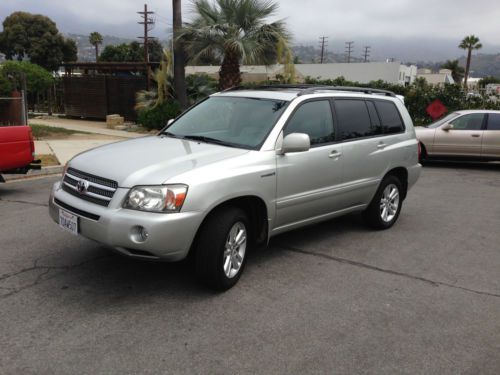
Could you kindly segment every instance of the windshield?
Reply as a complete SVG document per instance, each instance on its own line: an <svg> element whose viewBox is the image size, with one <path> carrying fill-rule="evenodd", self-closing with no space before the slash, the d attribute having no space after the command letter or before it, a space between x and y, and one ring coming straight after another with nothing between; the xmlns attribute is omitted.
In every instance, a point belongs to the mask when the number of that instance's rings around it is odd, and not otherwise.
<svg viewBox="0 0 500 375"><path fill-rule="evenodd" d="M236 147L251 149L257 149L263 142L285 109L288 102L281 100L272 100L266 99L220 96L222 97L211 97L189 110L161 133L169 136Z"/></svg>
<svg viewBox="0 0 500 375"><path fill-rule="evenodd" d="M433 129L439 127L444 124L449 122L453 119L459 115L459 113L458 112L454 112L437 121L426 126L426 128L431 128Z"/></svg>

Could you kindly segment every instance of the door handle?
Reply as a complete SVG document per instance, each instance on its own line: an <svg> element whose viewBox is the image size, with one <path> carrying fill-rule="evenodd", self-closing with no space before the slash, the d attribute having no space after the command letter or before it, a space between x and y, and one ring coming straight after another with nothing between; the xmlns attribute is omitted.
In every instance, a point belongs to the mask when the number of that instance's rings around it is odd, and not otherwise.
<svg viewBox="0 0 500 375"><path fill-rule="evenodd" d="M471 136L477 138L481 136L478 134L472 134Z"/></svg>
<svg viewBox="0 0 500 375"><path fill-rule="evenodd" d="M335 150L333 151L329 154L329 158L340 158L338 157L342 156L342 152L339 152Z"/></svg>
<svg viewBox="0 0 500 375"><path fill-rule="evenodd" d="M388 146L386 145L388 144L383 143L381 143L377 145L377 149L383 149Z"/></svg>

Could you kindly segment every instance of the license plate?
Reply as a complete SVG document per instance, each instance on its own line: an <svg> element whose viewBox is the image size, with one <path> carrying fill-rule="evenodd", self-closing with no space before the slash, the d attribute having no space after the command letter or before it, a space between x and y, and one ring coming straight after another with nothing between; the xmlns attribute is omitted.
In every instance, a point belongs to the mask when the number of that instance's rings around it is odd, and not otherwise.
<svg viewBox="0 0 500 375"><path fill-rule="evenodd" d="M61 209L59 209L59 226L64 229L68 231L74 235L78 235L78 218L77 216L66 211Z"/></svg>

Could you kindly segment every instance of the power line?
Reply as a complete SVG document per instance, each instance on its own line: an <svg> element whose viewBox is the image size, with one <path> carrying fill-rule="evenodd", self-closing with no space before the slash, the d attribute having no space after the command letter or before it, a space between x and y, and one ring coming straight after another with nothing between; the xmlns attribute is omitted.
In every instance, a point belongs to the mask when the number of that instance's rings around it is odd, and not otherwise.
<svg viewBox="0 0 500 375"><path fill-rule="evenodd" d="M328 44L327 43L328 37L323 36L319 38L321 40L319 41L321 52L320 62L322 65L324 61L325 51Z"/></svg>
<svg viewBox="0 0 500 375"><path fill-rule="evenodd" d="M353 44L354 46L354 42L352 41L348 41L350 42L345 42L345 48L347 63L350 63L351 61L351 55L354 49Z"/></svg>
<svg viewBox="0 0 500 375"><path fill-rule="evenodd" d="M363 53L364 61L365 63L369 61L368 58L369 60L371 46L365 46L364 49L364 55Z"/></svg>

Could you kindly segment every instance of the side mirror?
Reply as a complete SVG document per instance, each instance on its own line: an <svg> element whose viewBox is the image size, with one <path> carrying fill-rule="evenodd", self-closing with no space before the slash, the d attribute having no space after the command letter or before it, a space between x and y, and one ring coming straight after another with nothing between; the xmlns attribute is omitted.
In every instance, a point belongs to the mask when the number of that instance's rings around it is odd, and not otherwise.
<svg viewBox="0 0 500 375"><path fill-rule="evenodd" d="M449 131L449 130L453 129L453 125L448 123L444 125L440 128L445 131Z"/></svg>
<svg viewBox="0 0 500 375"><path fill-rule="evenodd" d="M171 125L174 121L174 119L170 119L169 121L168 119L167 126Z"/></svg>
<svg viewBox="0 0 500 375"><path fill-rule="evenodd" d="M282 154L298 152L304 152L310 150L310 139L309 135L302 133L293 133L286 136L283 141L281 149L279 153Z"/></svg>

